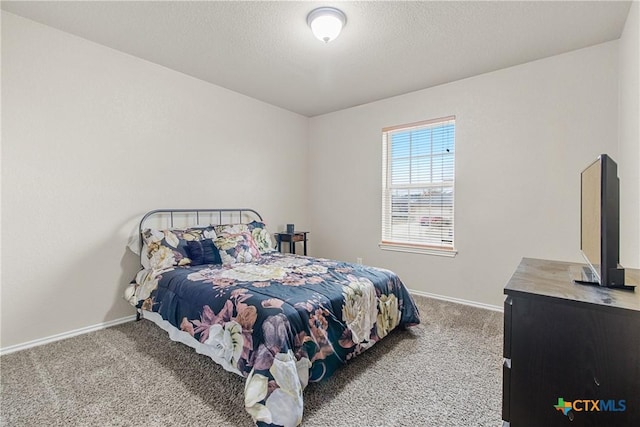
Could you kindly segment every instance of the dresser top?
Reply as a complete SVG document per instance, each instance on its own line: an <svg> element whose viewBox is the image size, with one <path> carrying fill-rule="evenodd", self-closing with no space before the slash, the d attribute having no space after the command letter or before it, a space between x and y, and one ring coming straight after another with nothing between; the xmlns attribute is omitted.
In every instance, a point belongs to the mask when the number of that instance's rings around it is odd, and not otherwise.
<svg viewBox="0 0 640 427"><path fill-rule="evenodd" d="M596 286L580 285L573 283L573 279L579 279L584 264L555 261L527 258L523 258L520 264L504 289L504 293L508 295L525 294L570 300L582 303L596 304L602 306L636 311L640 312L640 270L630 269L625 269L625 283L638 286L635 291L612 289Z"/></svg>

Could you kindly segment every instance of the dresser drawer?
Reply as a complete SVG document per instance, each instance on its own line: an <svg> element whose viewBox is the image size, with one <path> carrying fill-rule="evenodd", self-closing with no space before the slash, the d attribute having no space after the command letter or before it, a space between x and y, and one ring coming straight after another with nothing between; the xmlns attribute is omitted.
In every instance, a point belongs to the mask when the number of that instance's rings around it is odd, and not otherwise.
<svg viewBox="0 0 640 427"><path fill-rule="evenodd" d="M503 342L503 357L510 359L511 357L511 345L512 323L512 314L513 300L511 296L507 296L504 303L504 326L503 333L504 331Z"/></svg>
<svg viewBox="0 0 640 427"><path fill-rule="evenodd" d="M510 405L511 383L511 359L504 359L503 364L503 385L502 408L502 420L506 422L510 422Z"/></svg>

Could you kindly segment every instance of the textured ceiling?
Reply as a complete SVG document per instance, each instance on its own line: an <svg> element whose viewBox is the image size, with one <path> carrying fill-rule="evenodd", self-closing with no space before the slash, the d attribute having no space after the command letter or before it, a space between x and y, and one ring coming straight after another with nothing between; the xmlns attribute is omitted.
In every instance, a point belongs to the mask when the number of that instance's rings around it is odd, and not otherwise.
<svg viewBox="0 0 640 427"><path fill-rule="evenodd" d="M550 1L394 2L330 2L144 1L84 1L76 2L2 1L2 9L269 103L309 117L449 82L620 38L631 2L603 1ZM347 24L339 38L326 45L316 39L307 27L306 15L318 6L337 6L347 14Z"/></svg>

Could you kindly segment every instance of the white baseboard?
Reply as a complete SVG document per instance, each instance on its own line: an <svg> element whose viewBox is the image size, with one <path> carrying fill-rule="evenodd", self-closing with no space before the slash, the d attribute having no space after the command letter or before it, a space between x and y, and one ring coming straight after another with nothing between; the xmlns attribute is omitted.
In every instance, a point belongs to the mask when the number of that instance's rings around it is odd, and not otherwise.
<svg viewBox="0 0 640 427"><path fill-rule="evenodd" d="M462 299L445 296L411 289L408 289L411 294L432 298L455 303L462 304L485 309L500 312L504 311L503 307Z"/></svg>
<svg viewBox="0 0 640 427"><path fill-rule="evenodd" d="M120 324L135 320L137 316L133 315L125 317L78 329L72 331L66 332L43 338L38 339L24 343L15 345L0 349L0 356L22 350L73 337L79 335L103 329Z"/></svg>
<svg viewBox="0 0 640 427"><path fill-rule="evenodd" d="M134 315L94 325L55 335L0 349L0 356L22 350L69 338L75 336L103 329L109 327L135 320L136 316ZM494 311L503 312L503 307L456 298L415 290L408 289L411 294L462 304Z"/></svg>

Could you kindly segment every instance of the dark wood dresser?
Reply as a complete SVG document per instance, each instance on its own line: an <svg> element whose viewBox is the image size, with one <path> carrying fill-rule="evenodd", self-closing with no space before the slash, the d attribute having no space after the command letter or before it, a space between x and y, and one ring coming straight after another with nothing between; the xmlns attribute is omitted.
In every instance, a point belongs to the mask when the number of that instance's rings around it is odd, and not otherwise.
<svg viewBox="0 0 640 427"><path fill-rule="evenodd" d="M573 284L572 279L579 277L583 265L563 262L524 258L505 288L504 321L503 407L502 412L503 425L513 427L536 426L640 426L640 286L634 292ZM640 270L626 269L626 284L640 284Z"/></svg>

